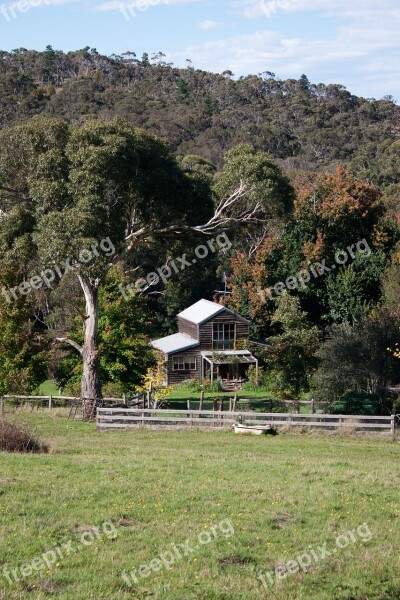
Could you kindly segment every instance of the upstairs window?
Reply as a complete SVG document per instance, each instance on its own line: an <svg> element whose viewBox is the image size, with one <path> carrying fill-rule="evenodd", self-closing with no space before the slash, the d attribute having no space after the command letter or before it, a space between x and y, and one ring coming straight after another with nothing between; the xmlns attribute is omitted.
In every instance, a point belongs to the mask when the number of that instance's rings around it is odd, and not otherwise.
<svg viewBox="0 0 400 600"><path fill-rule="evenodd" d="M173 357L173 371L194 371L197 369L196 358L195 356L188 355L184 356L177 356Z"/></svg>
<svg viewBox="0 0 400 600"><path fill-rule="evenodd" d="M224 350L233 350L235 347L235 338L236 328L235 323L213 323L213 350L219 351Z"/></svg>

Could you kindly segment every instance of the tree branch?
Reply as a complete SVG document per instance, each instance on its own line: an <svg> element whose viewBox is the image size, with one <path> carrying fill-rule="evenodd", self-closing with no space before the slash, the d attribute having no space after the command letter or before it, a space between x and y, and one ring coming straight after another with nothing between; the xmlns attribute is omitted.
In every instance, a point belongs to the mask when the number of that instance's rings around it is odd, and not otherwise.
<svg viewBox="0 0 400 600"><path fill-rule="evenodd" d="M83 347L81 346L76 342L75 341L68 338L56 338L55 342L56 341L61 343L65 343L70 345L74 348L82 355L83 351Z"/></svg>
<svg viewBox="0 0 400 600"><path fill-rule="evenodd" d="M241 181L239 186L232 195L220 201L215 210L214 214L207 223L198 226L180 225L175 224L164 228L156 229L148 229L144 226L128 235L125 239L126 247L120 255L115 260L119 260L128 254L135 246L139 241L150 240L155 238L175 237L187 233L194 233L200 235L211 235L217 231L222 230L246 223L258 221L257 214L262 206L258 203L251 207L245 208L235 214L231 211L240 199L252 191L247 189L243 181Z"/></svg>

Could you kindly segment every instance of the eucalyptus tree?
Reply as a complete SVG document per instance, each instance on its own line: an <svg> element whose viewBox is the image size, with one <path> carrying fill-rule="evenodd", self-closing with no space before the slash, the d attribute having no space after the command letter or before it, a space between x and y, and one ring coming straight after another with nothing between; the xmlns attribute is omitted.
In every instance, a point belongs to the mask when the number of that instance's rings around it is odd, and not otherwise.
<svg viewBox="0 0 400 600"><path fill-rule="evenodd" d="M81 388L82 398L101 399L100 364L98 337L99 305L99 289L110 270L118 263L130 270L141 267L138 261L145 259L147 248L161 239L168 250L175 239L186 235L202 237L254 219L259 209L258 202L246 201L246 190L242 184L227 197L223 198L214 206L211 192L205 177L194 173L187 174L180 169L164 143L119 119L109 122L90 121L75 127L57 119L34 118L31 122L0 132L0 208L2 212L0 235L4 251L12 255L23 244L28 245L40 264L42 284L52 285L55 273L61 273L60 265L78 279L85 303L85 311L83 315L84 344L64 336L58 337L58 342L71 345L81 356L83 365Z"/></svg>

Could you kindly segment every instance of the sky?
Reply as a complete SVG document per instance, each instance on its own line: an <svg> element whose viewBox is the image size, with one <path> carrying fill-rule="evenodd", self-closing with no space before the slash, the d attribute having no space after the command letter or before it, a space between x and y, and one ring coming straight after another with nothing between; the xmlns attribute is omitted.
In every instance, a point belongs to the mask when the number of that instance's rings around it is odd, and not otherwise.
<svg viewBox="0 0 400 600"><path fill-rule="evenodd" d="M279 79L298 78L305 73L312 83L338 83L344 85L351 93L369 98L379 98L390 95L400 102L400 0L16 0L0 0L0 49L8 51L19 48L42 50L49 44L55 49L70 51L90 46L107 55L133 51L140 57L143 52L154 53L161 51L167 55L166 60L177 66L186 66L186 59L191 59L193 67L216 72L230 70L237 76L273 71Z"/></svg>

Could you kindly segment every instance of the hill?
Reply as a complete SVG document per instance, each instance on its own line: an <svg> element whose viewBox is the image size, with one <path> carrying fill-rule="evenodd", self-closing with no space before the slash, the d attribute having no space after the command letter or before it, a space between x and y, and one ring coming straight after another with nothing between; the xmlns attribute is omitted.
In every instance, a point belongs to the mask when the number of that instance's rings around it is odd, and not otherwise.
<svg viewBox="0 0 400 600"><path fill-rule="evenodd" d="M306 170L324 169L339 161L346 163L356 160L356 168L369 178L374 179L369 164L380 156L400 135L400 109L390 96L381 100L367 99L353 95L340 84L312 84L304 74L299 80L281 80L269 71L236 79L230 71L218 74L196 70L189 65L187 69L179 69L164 61L164 55L159 53L149 58L146 53L139 61L133 52L107 57L88 47L69 53L53 50L49 45L44 52L22 49L0 53L0 127L6 127L42 113L62 117L72 123L90 117L107 120L119 115L135 125L168 140L175 153L181 157L192 154L200 155L221 168L224 152L241 142L252 143L257 149L269 152L287 170L300 168ZM368 166L367 171L365 165L365 148Z"/></svg>

